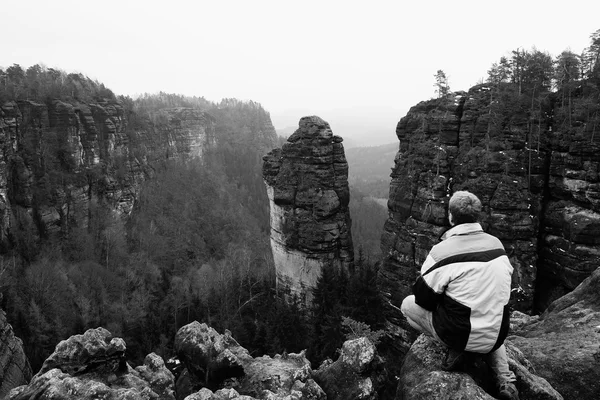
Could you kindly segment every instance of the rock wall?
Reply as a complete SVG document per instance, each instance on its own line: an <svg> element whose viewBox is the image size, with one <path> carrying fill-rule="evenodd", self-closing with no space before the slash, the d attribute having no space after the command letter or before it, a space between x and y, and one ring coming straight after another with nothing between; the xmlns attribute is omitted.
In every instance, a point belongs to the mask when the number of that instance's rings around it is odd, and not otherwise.
<svg viewBox="0 0 600 400"><path fill-rule="evenodd" d="M321 270L325 268L341 268L347 270L353 266L353 251L349 210L348 165L346 161L341 137L333 135L328 123L315 116L301 118L297 131L288 138L288 142L280 149L275 149L263 158L263 175L267 188L270 206L271 245L277 274L278 285L289 285L294 294L306 293L305 289L314 287Z"/></svg>
<svg viewBox="0 0 600 400"><path fill-rule="evenodd" d="M387 312L390 333L395 337L394 344L403 354L415 337L399 310L402 299L409 294L417 273L429 250L448 227L447 205L450 195L457 190L468 190L476 193L483 202L484 214L482 224L485 230L501 239L514 267L512 305L514 309L530 312L535 309L543 309L552 300L572 289L590 274L600 260L600 253L597 248L600 217L598 206L598 175L599 167L598 144L575 129L562 132L553 128L551 121L531 119L526 113L504 110L507 115L499 124L490 87L478 84L467 93L461 92L448 97L422 102L411 108L407 115L399 121L396 132L400 142L390 185L389 214L382 237L383 261L379 278L382 291L389 301Z"/></svg>
<svg viewBox="0 0 600 400"><path fill-rule="evenodd" d="M0 105L0 243L6 247L11 225L37 225L40 235L67 230L69 226L86 227L90 204L96 201L107 201L120 214L130 214L141 183L152 171L149 165L154 161L174 158L202 156L203 152L215 143L214 118L205 112L191 108L164 109L157 112L152 121L145 121L144 128L128 128L129 122L121 102L107 101L91 104L70 104L57 100L47 104L26 101L10 102Z"/></svg>
<svg viewBox="0 0 600 400"><path fill-rule="evenodd" d="M600 267L573 291L553 302L541 316L527 319L520 325L514 334L509 336L508 340L520 348L536 369L538 374L547 380L567 399L600 399L600 343L598 339L600 334Z"/></svg>
<svg viewBox="0 0 600 400"><path fill-rule="evenodd" d="M598 267L600 258L600 142L596 141L593 134L586 133L587 122L583 118L574 120L575 128L565 131L558 128L547 132L546 152L548 156L548 179L544 201L544 211L541 222L542 230L538 265L538 287L536 298L539 310L543 310L554 300L574 289Z"/></svg>
<svg viewBox="0 0 600 400"><path fill-rule="evenodd" d="M13 388L27 383L31 379L32 373L31 368L23 350L21 340L14 336L11 325L6 320L4 311L0 309L0 398L2 398Z"/></svg>

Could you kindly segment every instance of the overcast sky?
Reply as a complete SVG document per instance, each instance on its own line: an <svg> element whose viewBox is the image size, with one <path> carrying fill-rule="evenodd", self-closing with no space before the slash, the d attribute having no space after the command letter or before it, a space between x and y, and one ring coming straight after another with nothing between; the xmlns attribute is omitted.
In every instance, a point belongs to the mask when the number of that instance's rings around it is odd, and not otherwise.
<svg viewBox="0 0 600 400"><path fill-rule="evenodd" d="M594 0L546 1L514 0L494 1L350 1L288 1L284 0L204 1L118 1L15 0L4 2L1 8L0 37L0 67L17 63L26 68L38 62L70 72L80 72L103 83L117 94L132 95L162 91L201 96L213 101L226 97L258 101L269 112L276 128L282 129L296 125L303 115L318 115L331 123L334 133L346 137L347 145L395 142L395 125L411 106L434 96L434 74L441 68L449 77L451 90L466 90L483 78L492 63L516 48L537 48L557 55L567 47L578 54L589 45L589 35L600 28L600 2Z"/></svg>

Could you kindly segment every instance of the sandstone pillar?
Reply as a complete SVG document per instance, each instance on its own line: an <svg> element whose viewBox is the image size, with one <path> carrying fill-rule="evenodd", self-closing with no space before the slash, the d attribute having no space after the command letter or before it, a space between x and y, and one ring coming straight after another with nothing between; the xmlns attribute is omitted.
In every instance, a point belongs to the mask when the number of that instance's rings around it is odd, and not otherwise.
<svg viewBox="0 0 600 400"><path fill-rule="evenodd" d="M276 270L278 287L289 286L293 294L311 296L310 289L314 287L323 268L339 268L347 270L353 266L353 249L351 235L351 224L349 211L348 166L346 161L341 137L333 135L328 123L316 116L302 118L296 131L280 149L275 149L263 158L263 175L267 188L270 205L271 244Z"/></svg>

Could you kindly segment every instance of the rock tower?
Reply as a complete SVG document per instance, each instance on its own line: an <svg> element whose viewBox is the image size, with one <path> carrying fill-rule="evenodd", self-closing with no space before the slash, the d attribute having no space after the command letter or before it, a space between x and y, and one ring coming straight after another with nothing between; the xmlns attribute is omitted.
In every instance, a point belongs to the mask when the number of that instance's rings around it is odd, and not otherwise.
<svg viewBox="0 0 600 400"><path fill-rule="evenodd" d="M263 174L270 202L271 245L276 269L278 287L288 285L294 294L307 294L310 299L310 288L314 287L323 268L338 268L349 270L353 265L353 250L351 234L351 223L349 211L348 165L346 160L341 137L333 135L328 123L316 116L303 117L299 123L299 127L282 147L274 150L264 157Z"/></svg>

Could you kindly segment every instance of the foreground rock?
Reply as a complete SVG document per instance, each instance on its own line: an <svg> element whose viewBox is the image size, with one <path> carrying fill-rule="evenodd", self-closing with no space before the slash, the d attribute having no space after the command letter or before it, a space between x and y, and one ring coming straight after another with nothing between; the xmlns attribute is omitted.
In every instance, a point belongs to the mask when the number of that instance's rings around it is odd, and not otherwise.
<svg viewBox="0 0 600 400"><path fill-rule="evenodd" d="M377 399L379 390L385 378L385 374L383 370L382 360L377 356L375 347L368 339L363 337L345 342L342 348L341 355L335 362L322 365L315 373L315 379L324 390L328 400L369 399Z"/></svg>
<svg viewBox="0 0 600 400"><path fill-rule="evenodd" d="M445 348L426 335L421 335L411 347L404 360L400 374L400 380L396 396L396 400L441 400L445 399L492 400L495 393L494 382L492 372L482 360L476 360L462 372L446 372L441 370L440 366L445 356ZM546 380L536 375L531 365L517 348L511 344L507 342L507 350L509 357L509 367L515 374L517 378L516 384L521 400L559 400L563 398Z"/></svg>
<svg viewBox="0 0 600 400"><path fill-rule="evenodd" d="M195 322L181 328L177 334L175 347L179 357L187 369L177 381L178 399L193 400L249 399L274 400L325 400L376 399L386 377L383 368L381 359L376 353L375 347L367 338L359 338L345 342L338 360L334 362L324 363L317 371L313 371L303 352L299 354L276 355L272 358L267 356L252 358L247 351L234 340L228 332L222 335L206 325ZM182 378L186 383L195 382L197 387L180 385Z"/></svg>
<svg viewBox="0 0 600 400"><path fill-rule="evenodd" d="M240 398L275 399L293 398L298 399L326 399L325 394L312 378L310 363L302 353L271 357L267 356L252 358L246 349L240 346L228 332L222 335L205 324L194 322L183 327L178 331L175 341L175 350L192 378L188 380L204 387L185 387L178 382L178 398L197 399L209 399L214 400L222 398L233 399L239 397L222 397L226 392L228 396L247 396ZM223 393L222 389L231 390ZM179 379L186 375L185 371ZM216 391L213 395L212 390Z"/></svg>
<svg viewBox="0 0 600 400"><path fill-rule="evenodd" d="M21 340L14 335L11 325L7 322L4 311L0 309L0 399L4 397L12 388L25 384L31 379L32 373L31 368L23 350Z"/></svg>
<svg viewBox="0 0 600 400"><path fill-rule="evenodd" d="M134 400L151 399L174 400L174 377L164 364L162 358L153 353L147 356L143 365L134 369L129 366L125 359L125 342L119 338L114 338L105 328L89 329L82 335L75 335L57 345L55 351L44 363L41 369L27 386L21 386L12 390L8 396L9 400L43 399L62 400L89 399Z"/></svg>
<svg viewBox="0 0 600 400"><path fill-rule="evenodd" d="M274 150L264 157L263 174L270 202L271 245L274 258L278 284L289 286L295 294L304 294L307 288L314 287L323 268L337 268L348 269L353 263L353 251L349 207L348 168L341 137L333 135L328 123L315 116L300 119L298 130L288 138L288 142L279 149Z"/></svg>
<svg viewBox="0 0 600 400"><path fill-rule="evenodd" d="M535 367L539 375L544 377L561 393L568 399L600 399L600 269L598 269L572 292L555 301L541 317L523 325L509 340L520 348Z"/></svg>
<svg viewBox="0 0 600 400"><path fill-rule="evenodd" d="M125 342L102 328L88 330L82 335L75 335L57 345L54 353L44 362L43 366L28 385L16 387L8 393L7 400L90 400L94 399L117 400L279 400L376 399L385 377L380 359L377 355L374 347L365 337L345 342L340 357L336 362L324 365L315 373L303 353L260 357L254 358L232 338L230 333L220 334L205 324L195 322L182 327L177 334L174 346L185 368L177 380L177 396L174 391L174 376L166 367L161 357L153 353L149 354L142 365L134 369L125 361Z"/></svg>

